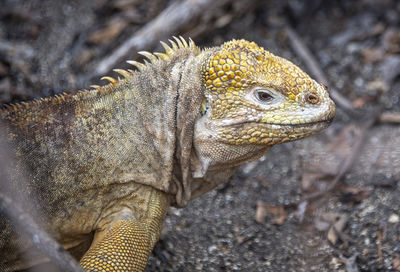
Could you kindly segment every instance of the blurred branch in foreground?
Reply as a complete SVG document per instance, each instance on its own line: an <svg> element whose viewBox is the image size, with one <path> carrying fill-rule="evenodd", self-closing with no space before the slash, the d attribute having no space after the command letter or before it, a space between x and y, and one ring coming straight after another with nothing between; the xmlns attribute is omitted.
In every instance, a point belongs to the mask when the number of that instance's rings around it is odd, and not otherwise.
<svg viewBox="0 0 400 272"><path fill-rule="evenodd" d="M59 243L49 236L37 222L32 215L27 213L23 207L33 207L33 204L28 196L18 195L22 193L12 189L10 167L12 165L16 165L14 156L6 139L5 131L4 127L0 124L0 194L0 213L6 215L12 222L17 227L17 231L26 234L32 241L35 246L58 267L63 271L68 272L83 272L83 270L80 266ZM17 178L21 184L28 184L22 174L19 174Z"/></svg>
<svg viewBox="0 0 400 272"><path fill-rule="evenodd" d="M286 25L285 31L291 43L292 48L305 63L307 67L318 82L328 85L329 81L315 58L296 32L290 27ZM333 100L343 109L347 112L352 114L354 113L354 109L350 101L333 88L329 88L329 92Z"/></svg>

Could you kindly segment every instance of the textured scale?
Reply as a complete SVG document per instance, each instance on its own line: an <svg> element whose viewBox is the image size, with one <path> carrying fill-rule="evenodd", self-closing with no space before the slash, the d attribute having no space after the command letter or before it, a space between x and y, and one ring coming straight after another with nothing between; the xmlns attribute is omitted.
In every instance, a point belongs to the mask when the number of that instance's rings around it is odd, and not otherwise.
<svg viewBox="0 0 400 272"><path fill-rule="evenodd" d="M174 37L169 44L162 43L165 53L139 52L150 61L127 61L138 70L113 70L123 78L103 77L109 84L105 86L93 85L91 90L84 90L74 95L64 93L53 97L7 106L0 111L0 116L7 128L8 137L15 147L18 163L10 170L16 172L26 171L29 184L21 184L17 178L11 182L15 191L38 198L30 208L40 212L46 223L44 227L67 249L71 251L87 271L143 271L148 257L159 236L167 209L171 204L182 208L192 199L201 195L228 180L242 163L261 157L272 145L304 138L328 126L335 113L335 107L324 86L316 82L295 65L266 51L254 43L242 40L234 40L217 47L201 50L190 40ZM43 256L31 255L33 244L14 230L11 223L0 214L0 268L5 271L22 269L39 262Z"/></svg>
<svg viewBox="0 0 400 272"><path fill-rule="evenodd" d="M107 231L101 241L93 245L91 249L85 254L81 260L81 264L86 270L91 271L143 271L147 263L148 258L154 245L157 241L161 230L162 222L166 213L168 202L165 195L159 191L153 190L153 194L149 197L148 212L147 217L139 221L137 218L117 221L111 229Z"/></svg>

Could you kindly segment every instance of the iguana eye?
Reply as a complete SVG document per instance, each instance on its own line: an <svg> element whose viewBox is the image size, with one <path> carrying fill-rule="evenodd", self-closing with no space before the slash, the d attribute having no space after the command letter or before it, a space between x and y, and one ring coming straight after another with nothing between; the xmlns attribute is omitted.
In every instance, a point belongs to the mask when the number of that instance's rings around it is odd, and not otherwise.
<svg viewBox="0 0 400 272"><path fill-rule="evenodd" d="M260 91L260 89L255 91L255 95L258 100L262 102L268 102L274 99L274 98L270 93L266 91L261 89Z"/></svg>

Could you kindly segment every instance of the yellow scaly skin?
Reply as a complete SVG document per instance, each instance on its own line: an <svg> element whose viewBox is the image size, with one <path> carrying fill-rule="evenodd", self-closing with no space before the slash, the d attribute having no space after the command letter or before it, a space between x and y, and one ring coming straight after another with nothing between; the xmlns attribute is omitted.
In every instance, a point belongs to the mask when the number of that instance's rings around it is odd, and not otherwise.
<svg viewBox="0 0 400 272"><path fill-rule="evenodd" d="M324 86L316 82L295 65L266 51L251 41L234 40L217 47L201 50L191 42L176 38L171 47L163 43L166 53L141 53L151 60L147 65L130 62L138 68L137 72L117 70L126 79L118 80L106 77L111 83L105 87L94 86L93 90L81 92L73 96L67 94L12 106L0 111L1 118L8 128L8 134L15 146L19 162L12 171L27 170L29 183L27 187L14 181L15 189L38 197L37 208L47 221L46 229L67 249L74 253L87 271L141 271L145 268L148 257L159 236L167 209L171 205L183 207L192 199L227 181L242 163L260 157L273 145L303 138L315 133L328 126L335 113L335 107ZM0 214L0 246L0 268L5 271L20 269L39 262L39 257L28 253L34 251L30 242L23 240ZM25 264L19 257L25 253Z"/></svg>

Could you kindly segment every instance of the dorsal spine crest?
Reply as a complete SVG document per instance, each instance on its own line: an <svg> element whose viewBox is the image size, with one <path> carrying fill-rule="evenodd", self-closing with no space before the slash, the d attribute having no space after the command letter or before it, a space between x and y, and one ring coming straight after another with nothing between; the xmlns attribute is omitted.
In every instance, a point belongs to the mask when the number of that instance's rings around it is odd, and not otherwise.
<svg viewBox="0 0 400 272"><path fill-rule="evenodd" d="M162 41L160 42L166 53L158 52L151 53L143 50L137 53L147 58L150 62L144 59L143 63L131 60L126 62L136 67L139 72L145 70L148 65L156 63L160 61L167 61L174 55L176 51L183 49L190 49L197 53L201 50L196 45L190 37L187 42L182 36L177 37L173 36L173 40L169 39L171 46ZM3 106L3 111L6 112L18 111L20 109L28 109L32 105L39 106L46 103L51 104L61 103L65 101L78 100L94 93L101 94L108 91L107 85L102 86L96 85L91 85L91 90L82 90L74 95L69 94L64 92L51 97L37 99L27 102L23 102L15 103ZM133 75L136 71L129 69L114 69L113 71L117 73L126 79ZM105 80L113 86L117 85L121 79L120 77L116 78L109 76L103 76L100 80Z"/></svg>

